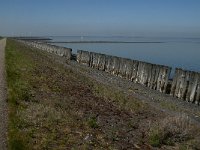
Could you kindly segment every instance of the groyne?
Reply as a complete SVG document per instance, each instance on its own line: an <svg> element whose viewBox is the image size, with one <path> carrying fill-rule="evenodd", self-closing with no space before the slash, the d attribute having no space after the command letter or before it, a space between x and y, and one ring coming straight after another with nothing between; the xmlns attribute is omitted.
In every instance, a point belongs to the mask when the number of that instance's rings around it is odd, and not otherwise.
<svg viewBox="0 0 200 150"><path fill-rule="evenodd" d="M172 68L168 66L153 64L145 62L112 56L107 55L93 52L90 52L82 50L77 50L77 62L99 70L105 71L109 73L132 81L143 85L150 88L166 94L170 94L171 96L191 102L200 105L200 73L191 71L184 70L177 67L172 81L172 84L169 78Z"/></svg>
<svg viewBox="0 0 200 150"><path fill-rule="evenodd" d="M174 76L171 82L169 79L172 68L169 66L154 64L146 62L113 56L82 50L77 51L76 61L81 64L115 75L126 79L131 81L135 83L141 84L151 89L156 90L162 93L169 94L174 97L184 100L188 102L194 103L200 105L200 73L181 69L176 67ZM61 56L65 57L69 61L73 57L72 53L72 49L56 46L50 45L45 43L25 41L19 40L24 44Z"/></svg>
<svg viewBox="0 0 200 150"><path fill-rule="evenodd" d="M191 71L184 70L179 68L176 68L175 73L173 80L171 89L170 94L171 95L180 99L183 99L189 102L192 102L198 104L200 103L200 73Z"/></svg>
<svg viewBox="0 0 200 150"><path fill-rule="evenodd" d="M72 54L72 49L58 46L48 44L41 42L33 41L21 40L17 40L24 44L29 46L32 47L51 53L58 55L62 57L65 57L66 58L66 62L67 61L71 60Z"/></svg>
<svg viewBox="0 0 200 150"><path fill-rule="evenodd" d="M165 42L155 41L139 41L135 42L127 41L47 41L47 43L71 43L75 44L78 43L76 44L83 43L163 43Z"/></svg>
<svg viewBox="0 0 200 150"><path fill-rule="evenodd" d="M91 52L80 50L78 50L77 55L77 60L79 63L87 65L87 66L101 70L117 76L125 78L134 82L137 83L141 84L152 89L157 90L163 93L166 93L168 82L169 77L171 70L171 68L167 66L158 65L140 61L123 58L102 54Z"/></svg>

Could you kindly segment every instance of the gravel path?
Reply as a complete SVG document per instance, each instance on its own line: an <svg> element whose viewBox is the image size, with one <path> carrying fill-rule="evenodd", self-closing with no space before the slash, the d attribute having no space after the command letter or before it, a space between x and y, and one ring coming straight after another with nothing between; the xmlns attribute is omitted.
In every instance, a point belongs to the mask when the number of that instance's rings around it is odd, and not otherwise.
<svg viewBox="0 0 200 150"><path fill-rule="evenodd" d="M0 150L6 150L7 148L7 114L8 116L6 97L6 89L5 72L5 63L4 65L5 59L5 51L6 39L2 39L1 41L0 39Z"/></svg>

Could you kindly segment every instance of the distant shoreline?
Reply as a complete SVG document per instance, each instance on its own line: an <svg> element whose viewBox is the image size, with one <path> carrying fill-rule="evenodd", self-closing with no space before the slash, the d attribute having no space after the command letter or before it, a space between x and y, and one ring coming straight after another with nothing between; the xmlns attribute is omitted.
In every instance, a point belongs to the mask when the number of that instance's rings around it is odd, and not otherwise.
<svg viewBox="0 0 200 150"><path fill-rule="evenodd" d="M145 41L132 42L124 41L49 41L46 43L74 43L74 44L78 43L76 44L81 43L164 43L166 42L162 42L156 41L155 42L149 41L151 42Z"/></svg>
<svg viewBox="0 0 200 150"><path fill-rule="evenodd" d="M19 40L23 40L34 41L48 41L53 40L51 38L41 37L12 37Z"/></svg>

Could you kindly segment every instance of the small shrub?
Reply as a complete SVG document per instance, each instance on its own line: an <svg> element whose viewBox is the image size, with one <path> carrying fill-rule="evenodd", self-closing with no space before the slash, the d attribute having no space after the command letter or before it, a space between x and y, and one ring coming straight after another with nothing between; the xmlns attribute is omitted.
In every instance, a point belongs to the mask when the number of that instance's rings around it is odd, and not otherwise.
<svg viewBox="0 0 200 150"><path fill-rule="evenodd" d="M99 126L97 122L97 118L95 117L90 117L88 120L88 125L92 128L98 128Z"/></svg>
<svg viewBox="0 0 200 150"><path fill-rule="evenodd" d="M15 150L25 150L26 149L23 143L23 141L19 140L14 140L10 142L10 149Z"/></svg>
<svg viewBox="0 0 200 150"><path fill-rule="evenodd" d="M179 150L188 150L190 148L186 145L181 145L179 148Z"/></svg>
<svg viewBox="0 0 200 150"><path fill-rule="evenodd" d="M160 146L162 142L161 137L162 139L161 135L161 131L158 129L152 129L154 130L150 131L149 140L149 144L150 144L155 147L160 147Z"/></svg>

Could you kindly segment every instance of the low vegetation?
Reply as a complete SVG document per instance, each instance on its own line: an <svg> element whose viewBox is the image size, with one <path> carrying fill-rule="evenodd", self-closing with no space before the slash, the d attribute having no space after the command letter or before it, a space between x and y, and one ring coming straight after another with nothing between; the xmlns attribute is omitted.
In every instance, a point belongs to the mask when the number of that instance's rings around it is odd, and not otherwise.
<svg viewBox="0 0 200 150"><path fill-rule="evenodd" d="M194 144L191 144L192 143L191 141L195 142L194 137L195 134L196 136L196 133L200 132L200 128L199 130L194 124L192 124L188 117L187 117L183 115L182 116L170 117L168 117L163 120L162 121L155 124L151 127L150 128L149 137L149 141L152 146L159 147L163 145L169 145L174 146L177 142L181 143L185 143L189 144L187 145L188 147L190 143L191 145L189 146L195 149L196 149L200 148L200 147ZM196 139L196 143L198 140L199 139Z"/></svg>
<svg viewBox="0 0 200 150"><path fill-rule="evenodd" d="M6 64L8 88L9 116L9 149L15 150L36 149L151 149L153 146L161 149L182 148L199 148L198 137L199 129L188 120L184 118L170 117L164 113L154 109L139 100L116 89L99 83L80 74L60 64L55 63L52 56L34 49L29 48L15 41L8 39L6 49Z"/></svg>

